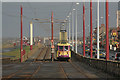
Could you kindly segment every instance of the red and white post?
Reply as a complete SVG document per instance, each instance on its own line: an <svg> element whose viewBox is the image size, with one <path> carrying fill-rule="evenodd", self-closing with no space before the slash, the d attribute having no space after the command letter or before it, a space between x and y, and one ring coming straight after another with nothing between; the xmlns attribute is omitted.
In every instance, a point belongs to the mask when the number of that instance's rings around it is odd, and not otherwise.
<svg viewBox="0 0 120 80"><path fill-rule="evenodd" d="M30 25L30 50L32 50L33 42L33 25L31 20Z"/></svg>
<svg viewBox="0 0 120 80"><path fill-rule="evenodd" d="M109 11L108 4L108 0L106 0L106 60L109 60Z"/></svg>

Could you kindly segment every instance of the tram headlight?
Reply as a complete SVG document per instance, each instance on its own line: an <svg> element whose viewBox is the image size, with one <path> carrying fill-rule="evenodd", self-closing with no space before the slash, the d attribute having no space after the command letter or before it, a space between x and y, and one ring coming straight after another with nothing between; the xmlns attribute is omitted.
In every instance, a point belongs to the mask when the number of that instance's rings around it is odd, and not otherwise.
<svg viewBox="0 0 120 80"><path fill-rule="evenodd" d="M67 52L67 56L69 56L69 52Z"/></svg>
<svg viewBox="0 0 120 80"><path fill-rule="evenodd" d="M60 52L59 51L59 56L61 56Z"/></svg>

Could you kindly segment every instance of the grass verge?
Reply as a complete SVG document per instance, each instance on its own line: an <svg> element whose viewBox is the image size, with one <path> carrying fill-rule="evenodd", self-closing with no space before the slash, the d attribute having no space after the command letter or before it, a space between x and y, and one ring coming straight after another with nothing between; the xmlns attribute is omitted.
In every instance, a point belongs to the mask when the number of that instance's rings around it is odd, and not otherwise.
<svg viewBox="0 0 120 80"><path fill-rule="evenodd" d="M2 55L9 56L15 56L10 58L13 60L21 58L20 57L20 49L16 49L16 50L8 52L2 53ZM30 46L25 46L24 49L26 54L30 52ZM37 45L36 47L34 44L33 49L37 47Z"/></svg>

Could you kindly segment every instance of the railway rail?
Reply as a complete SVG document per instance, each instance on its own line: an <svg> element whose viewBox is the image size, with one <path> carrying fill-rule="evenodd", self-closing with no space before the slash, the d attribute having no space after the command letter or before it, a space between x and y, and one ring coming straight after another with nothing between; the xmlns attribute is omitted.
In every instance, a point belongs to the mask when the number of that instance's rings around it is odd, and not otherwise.
<svg viewBox="0 0 120 80"><path fill-rule="evenodd" d="M50 45L49 47L45 47L41 48L40 52L37 55L33 61L29 62L30 61L26 62L17 64L16 63L12 64L14 63L8 65L4 65L5 67L3 68L3 72L5 71L7 73L3 73L3 76L2 80L5 80L13 78L14 80L14 78L19 79L17 78L22 78L26 80L29 80L33 78L54 78L52 77L57 78L65 78L63 79L68 80L72 78L85 78L90 79L102 77L94 73L91 73L80 67L80 65L76 65L79 63L74 62L74 58L73 60L72 58L70 62L64 61L55 61L53 62L49 61L50 53L51 50Z"/></svg>
<svg viewBox="0 0 120 80"><path fill-rule="evenodd" d="M44 47L41 51L39 55L38 55L34 61L45 61L50 60L51 56L50 49L50 47Z"/></svg>
<svg viewBox="0 0 120 80"><path fill-rule="evenodd" d="M19 77L17 75L17 74L23 72L25 72L23 71L31 66L28 65L32 65L32 63L36 62L39 58L41 55L41 54L44 55L43 59L44 61L47 55L48 57L48 52L50 51L49 47L45 48L47 47L43 47L39 54L32 62L28 62L23 65L20 69L8 75L4 76L3 75L3 79L9 79L15 76ZM21 77L28 78L33 76L39 71L40 67L40 64L33 72L32 74L28 75L18 75ZM4 67L4 69L8 69L13 66L11 65ZM25 73L27 73L26 71ZM44 52L45 52L45 53L44 54Z"/></svg>
<svg viewBox="0 0 120 80"><path fill-rule="evenodd" d="M63 63L66 63L62 65L63 62L58 62L60 63L59 64L61 70L63 74L66 79L67 80L71 79L72 78L86 78L91 80L93 78L99 78L93 74L87 73L83 70L82 70L76 65L72 62L65 62ZM69 64L68 67L66 66L62 66L66 64ZM67 68L70 69L69 68L72 70L70 71L68 71ZM71 72L73 72L75 73L71 75ZM80 76L77 76L73 75L75 74L78 75ZM70 66L71 67L69 67L69 66Z"/></svg>

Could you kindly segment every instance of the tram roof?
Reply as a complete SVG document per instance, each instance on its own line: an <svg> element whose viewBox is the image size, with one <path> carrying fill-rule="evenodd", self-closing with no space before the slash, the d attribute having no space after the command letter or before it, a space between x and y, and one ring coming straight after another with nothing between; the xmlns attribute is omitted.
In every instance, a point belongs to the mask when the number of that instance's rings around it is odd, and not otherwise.
<svg viewBox="0 0 120 80"><path fill-rule="evenodd" d="M63 44L59 43L56 45L61 46L70 46L70 44L69 43Z"/></svg>

